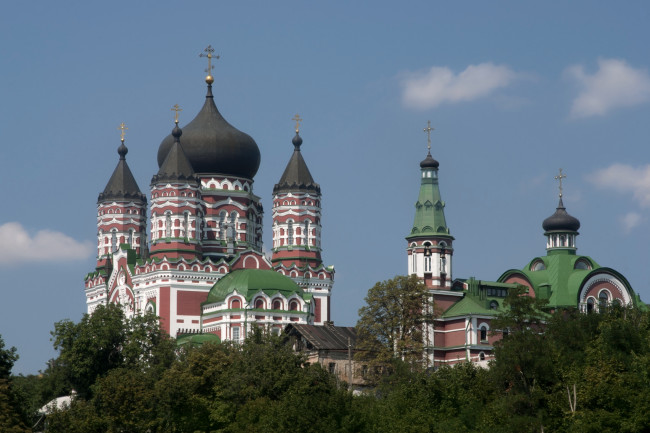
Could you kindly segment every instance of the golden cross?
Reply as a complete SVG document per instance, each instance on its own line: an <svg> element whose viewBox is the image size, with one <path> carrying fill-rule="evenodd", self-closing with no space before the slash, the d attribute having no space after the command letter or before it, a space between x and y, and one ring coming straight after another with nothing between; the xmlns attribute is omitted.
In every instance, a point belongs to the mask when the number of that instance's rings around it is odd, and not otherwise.
<svg viewBox="0 0 650 433"><path fill-rule="evenodd" d="M178 123L178 115L180 111L183 111L179 106L178 104L175 104L171 110L175 112L175 123Z"/></svg>
<svg viewBox="0 0 650 433"><path fill-rule="evenodd" d="M208 54L202 54L204 53L199 54L199 57L207 57L208 59L208 68L204 71L209 75L211 75L211 71L215 68L214 67L211 62L213 58L218 59L221 57L218 55L214 56L213 54L215 50L210 46L212 45L208 45L204 50L204 52Z"/></svg>
<svg viewBox="0 0 650 433"><path fill-rule="evenodd" d="M295 131L297 133L299 132L300 122L304 121L303 120L299 115L300 114L296 114L292 119L293 120L296 122Z"/></svg>
<svg viewBox="0 0 650 433"><path fill-rule="evenodd" d="M121 141L124 142L125 134L125 130L129 129L126 127L124 122L122 122L118 128L116 128L121 130Z"/></svg>
<svg viewBox="0 0 650 433"><path fill-rule="evenodd" d="M428 119L427 123L427 127L422 130L427 133L428 139L428 148L429 152L431 148L431 139L430 137L431 131L435 130L435 128L432 128L430 124L430 122Z"/></svg>
<svg viewBox="0 0 650 433"><path fill-rule="evenodd" d="M567 177L566 175L562 173L562 168L560 168L559 171L559 175L555 175L554 179L559 181L559 191L560 191L559 195L560 199L563 195L562 179L563 179Z"/></svg>

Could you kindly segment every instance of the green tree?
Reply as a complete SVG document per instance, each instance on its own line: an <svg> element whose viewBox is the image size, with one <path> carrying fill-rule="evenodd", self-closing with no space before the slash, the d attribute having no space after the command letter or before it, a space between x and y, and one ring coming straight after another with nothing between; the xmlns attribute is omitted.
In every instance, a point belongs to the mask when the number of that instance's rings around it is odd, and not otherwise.
<svg viewBox="0 0 650 433"><path fill-rule="evenodd" d="M87 314L76 324L68 320L58 321L52 334L55 348L61 352L56 365L63 369L70 387L75 389L82 398L90 397L92 385L100 378L106 376L109 371L118 368L133 368L141 370L151 370L159 374L170 365L174 358L175 342L160 327L157 317L150 314L127 319L119 306L114 304L99 306L91 315Z"/></svg>
<svg viewBox="0 0 650 433"><path fill-rule="evenodd" d="M399 359L414 367L422 367L426 330L435 317L433 299L427 288L414 274L410 276L398 276L392 279L376 283L369 291L365 299L366 305L359 310L359 319L357 323L357 332L358 336L357 347L360 351L357 356L358 360L368 361L371 372L380 371L394 359Z"/></svg>
<svg viewBox="0 0 650 433"><path fill-rule="evenodd" d="M25 424L24 413L20 409L20 402L10 379L11 371L15 362L18 358L16 347L5 349L5 343L0 335L0 431L10 433L21 433L30 431Z"/></svg>
<svg viewBox="0 0 650 433"><path fill-rule="evenodd" d="M510 291L504 302L505 310L492 323L493 329L508 331L508 335L496 343L494 348L495 360L491 363L490 372L499 393L498 398L491 402L489 411L485 411L484 428L491 431L538 431L545 425L548 415L548 391L558 379L554 368L549 341L544 332L544 326L550 315L544 312L545 301L527 295L523 286L518 289Z"/></svg>

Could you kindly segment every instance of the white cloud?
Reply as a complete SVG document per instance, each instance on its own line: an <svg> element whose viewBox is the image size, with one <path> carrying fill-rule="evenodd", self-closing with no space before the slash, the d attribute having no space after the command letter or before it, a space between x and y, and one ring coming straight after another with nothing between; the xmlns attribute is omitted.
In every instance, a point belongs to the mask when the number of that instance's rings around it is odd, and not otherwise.
<svg viewBox="0 0 650 433"><path fill-rule="evenodd" d="M587 117L597 115L603 115L613 109L641 104L650 100L650 77L647 71L642 69L636 69L628 65L625 61L617 59L598 59L598 70L592 75L586 74L582 65L575 65L567 68L566 74L577 81L583 89L573 102L571 113L572 117Z"/></svg>
<svg viewBox="0 0 650 433"><path fill-rule="evenodd" d="M603 189L609 189L621 193L632 193L634 197L642 207L650 207L650 164L644 166L636 167L624 164L616 163L606 168L599 170L588 176L588 180Z"/></svg>
<svg viewBox="0 0 650 433"><path fill-rule="evenodd" d="M8 222L0 226L0 264L11 264L31 262L74 260L87 258L93 252L93 247L89 241L81 243L62 233L49 230L41 230L31 236L19 222Z"/></svg>
<svg viewBox="0 0 650 433"><path fill-rule="evenodd" d="M470 65L463 71L457 74L447 67L433 66L427 71L406 73L402 81L403 92L402 97L405 106L418 109L432 108L446 102L454 103L474 100L488 95L497 89L505 87L512 83L519 75L506 66L496 65L489 62L476 65Z"/></svg>
<svg viewBox="0 0 650 433"><path fill-rule="evenodd" d="M639 213L635 212L630 212L625 215L621 217L621 222L623 226L625 233L629 233L642 222L642 217Z"/></svg>

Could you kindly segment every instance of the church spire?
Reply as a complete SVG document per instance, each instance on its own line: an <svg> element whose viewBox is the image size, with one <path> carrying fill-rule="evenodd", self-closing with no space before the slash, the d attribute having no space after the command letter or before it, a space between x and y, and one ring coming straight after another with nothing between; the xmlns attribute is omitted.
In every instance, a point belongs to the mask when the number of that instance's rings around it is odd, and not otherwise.
<svg viewBox="0 0 650 433"><path fill-rule="evenodd" d="M450 285L451 279L451 257L453 253L452 244L453 238L447 225L444 213L445 202L441 198L438 181L438 173L439 163L431 156L431 133L434 129L427 121L427 127L423 129L427 134L428 150L426 158L420 163L421 173L421 182L418 199L415 205L415 213L414 222L410 233L406 238L408 245L407 249L410 274L415 274L422 278L429 287L446 287Z"/></svg>

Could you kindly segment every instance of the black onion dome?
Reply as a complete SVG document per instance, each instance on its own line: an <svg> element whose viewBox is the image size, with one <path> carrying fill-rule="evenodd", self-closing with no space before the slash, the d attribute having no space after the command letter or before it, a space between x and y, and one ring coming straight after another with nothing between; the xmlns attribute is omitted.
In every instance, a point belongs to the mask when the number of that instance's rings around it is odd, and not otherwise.
<svg viewBox="0 0 650 433"><path fill-rule="evenodd" d="M274 186L273 191L274 194L281 192L313 192L320 193L320 185L314 181L306 164L300 150L302 140L297 131L292 141L294 147L294 151L278 183Z"/></svg>
<svg viewBox="0 0 650 433"><path fill-rule="evenodd" d="M126 161L126 156L128 149L122 141L118 149L118 153L120 157L119 161L104 190L98 197L98 202L116 200L132 200L141 203L146 203L146 196L142 194L132 173Z"/></svg>
<svg viewBox="0 0 650 433"><path fill-rule="evenodd" d="M230 125L219 112L214 102L210 84L208 86L208 93L203 107L194 119L183 128L183 149L195 173L206 173L228 175L252 179L258 171L261 158L259 149L253 138ZM157 157L159 167L161 167L174 142L173 136L169 135L161 143Z"/></svg>
<svg viewBox="0 0 650 433"><path fill-rule="evenodd" d="M439 162L432 157L430 153L429 151L426 157L422 162L421 160L420 167L423 168L438 168L439 166Z"/></svg>
<svg viewBox="0 0 650 433"><path fill-rule="evenodd" d="M554 214L544 220L542 225L544 230L547 232L552 231L572 231L576 232L580 227L580 221L576 218L568 214L563 204L562 198L560 197L558 206Z"/></svg>

